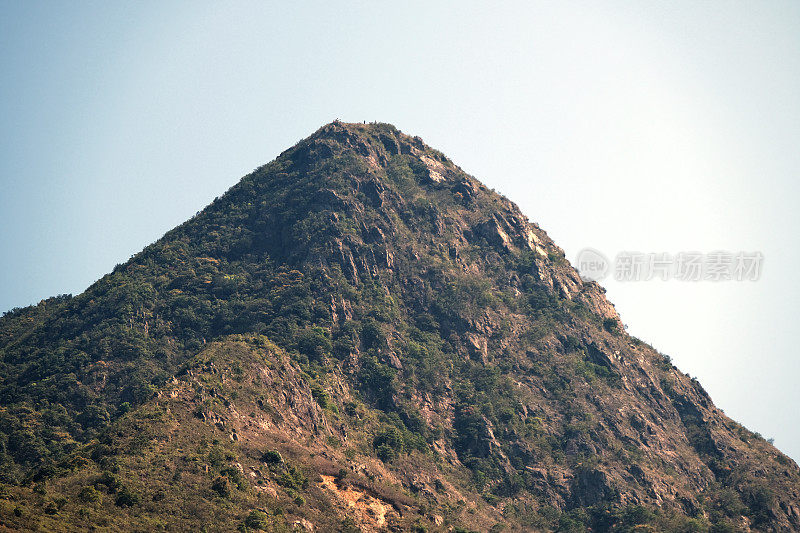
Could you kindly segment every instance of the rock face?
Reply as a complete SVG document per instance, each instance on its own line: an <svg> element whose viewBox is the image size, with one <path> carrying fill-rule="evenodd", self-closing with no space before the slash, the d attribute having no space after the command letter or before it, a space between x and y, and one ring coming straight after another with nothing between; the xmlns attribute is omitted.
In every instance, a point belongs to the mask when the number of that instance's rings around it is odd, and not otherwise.
<svg viewBox="0 0 800 533"><path fill-rule="evenodd" d="M248 176L194 218L175 229L78 296L54 298L0 318L0 353L4 371L0 387L1 524L17 529L84 529L90 524L139 529L196 527L326 530L450 530L456 526L482 531L502 526L509 530L800 530L800 474L797 465L757 435L736 424L715 407L703 389L651 347L624 333L619 317L597 283L583 281L548 235L508 200L487 189L442 154L387 124L329 124Z"/></svg>

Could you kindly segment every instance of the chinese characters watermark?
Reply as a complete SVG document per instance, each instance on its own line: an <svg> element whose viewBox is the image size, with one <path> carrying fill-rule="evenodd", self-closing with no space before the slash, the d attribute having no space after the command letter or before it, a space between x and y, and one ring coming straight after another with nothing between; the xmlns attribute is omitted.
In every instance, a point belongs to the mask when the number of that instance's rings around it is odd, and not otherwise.
<svg viewBox="0 0 800 533"><path fill-rule="evenodd" d="M654 279L688 281L757 281L760 277L763 264L763 254L759 252L739 252L717 251L705 253L700 252L656 253L647 253L626 251L618 253L612 261L595 249L585 248L577 256L576 266L582 278L587 281L599 281L611 274L616 281L648 281Z"/></svg>

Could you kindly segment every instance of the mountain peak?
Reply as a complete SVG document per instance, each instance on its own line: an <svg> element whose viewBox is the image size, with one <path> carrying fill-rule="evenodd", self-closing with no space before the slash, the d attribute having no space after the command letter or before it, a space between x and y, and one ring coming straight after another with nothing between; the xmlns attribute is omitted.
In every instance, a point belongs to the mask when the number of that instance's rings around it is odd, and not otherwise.
<svg viewBox="0 0 800 533"><path fill-rule="evenodd" d="M572 530L787 530L800 528L800 472L794 462L719 411L699 384L676 369L664 355L627 333L600 285L582 281L556 244L512 202L492 191L433 148L385 123L347 124L335 120L246 177L192 219L173 230L74 298L62 297L0 318L0 476L4 525L17 529L84 528L90 518L114 529L139 528L199 529L213 519L247 528L342 530L443 530L457 526L482 531L506 525L511 531Z"/></svg>
<svg viewBox="0 0 800 533"><path fill-rule="evenodd" d="M408 137L393 125L389 123L375 122L343 122L337 119L319 128L315 133L310 136L312 138L319 136L335 136L344 131L357 135L371 136L383 134L388 136L403 137Z"/></svg>
<svg viewBox="0 0 800 533"><path fill-rule="evenodd" d="M370 123L345 123L337 120L323 126L313 134L296 145L293 150L304 152L312 152L309 156L311 162L348 151L367 159L373 167L381 166L385 167L393 156L402 155L412 155L424 161L429 161L435 172L439 164L450 163L444 155L426 145L420 137L406 135L391 124L374 122ZM440 178L434 175L435 180Z"/></svg>

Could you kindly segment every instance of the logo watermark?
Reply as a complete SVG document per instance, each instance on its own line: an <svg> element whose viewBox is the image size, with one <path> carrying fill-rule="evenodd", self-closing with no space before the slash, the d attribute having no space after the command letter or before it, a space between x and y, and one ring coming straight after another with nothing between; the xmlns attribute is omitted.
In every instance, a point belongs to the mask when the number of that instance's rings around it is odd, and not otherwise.
<svg viewBox="0 0 800 533"><path fill-rule="evenodd" d="M606 256L594 248L585 248L578 253L575 265L584 281L599 281L611 275L617 281L647 281L655 279L665 280L694 281L757 281L760 277L764 260L762 252L744 252L714 251L706 253L693 251L670 253L619 252L611 262Z"/></svg>

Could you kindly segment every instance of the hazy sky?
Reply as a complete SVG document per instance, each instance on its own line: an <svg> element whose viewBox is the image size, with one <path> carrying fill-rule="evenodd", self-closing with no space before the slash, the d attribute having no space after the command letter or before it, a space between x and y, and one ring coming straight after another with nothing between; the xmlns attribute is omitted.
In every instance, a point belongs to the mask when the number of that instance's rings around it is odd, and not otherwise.
<svg viewBox="0 0 800 533"><path fill-rule="evenodd" d="M670 355L681 369L699 378L720 408L800 460L800 400L797 317L800 214L800 2L765 2L389 3L283 2L0 2L0 310L30 304L57 293L76 293L217 197L244 175L331 120L389 122L440 149L471 174L515 201L562 246L571 260L587 245L605 252L760 251L765 256L760 282L605 282L630 332Z"/></svg>

